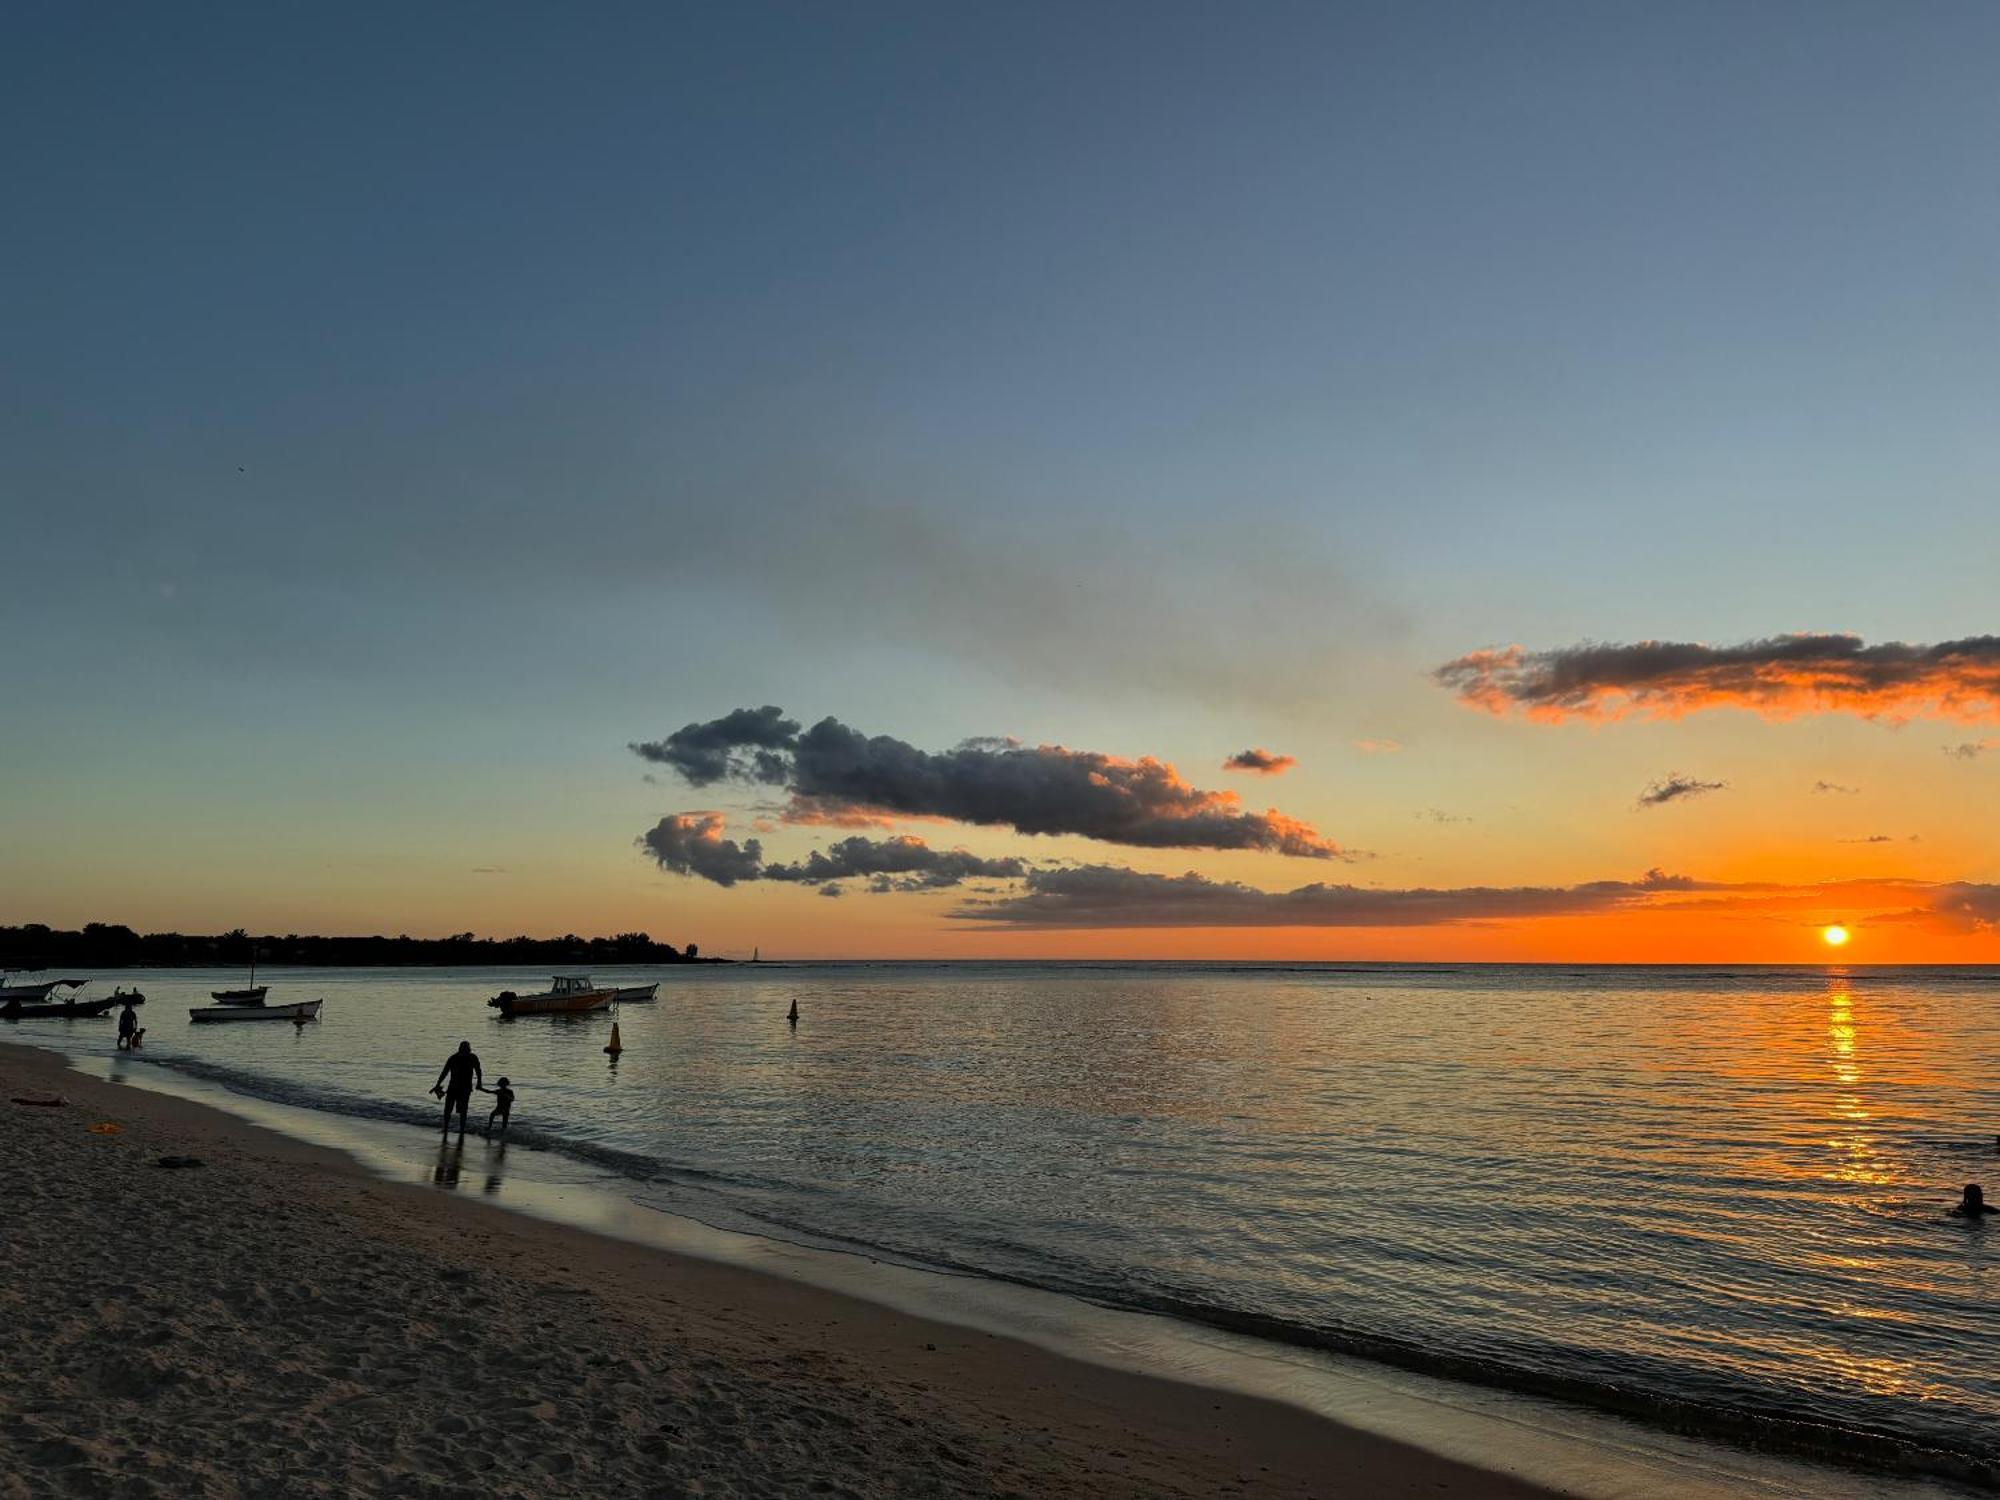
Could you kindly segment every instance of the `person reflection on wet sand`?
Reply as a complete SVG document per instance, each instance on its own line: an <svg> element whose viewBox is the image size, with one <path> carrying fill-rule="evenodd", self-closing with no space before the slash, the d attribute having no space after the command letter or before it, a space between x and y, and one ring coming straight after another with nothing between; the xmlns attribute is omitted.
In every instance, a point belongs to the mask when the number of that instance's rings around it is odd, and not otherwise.
<svg viewBox="0 0 2000 1500"><path fill-rule="evenodd" d="M446 1187L456 1187L459 1183L464 1146L464 1140L462 1134L455 1143L448 1140L441 1141L439 1151L432 1178L434 1184Z"/></svg>
<svg viewBox="0 0 2000 1500"><path fill-rule="evenodd" d="M488 1173L484 1182L484 1192L489 1195L496 1195L500 1192L503 1180L502 1167L506 1153L506 1143L504 1137L490 1149L488 1155Z"/></svg>

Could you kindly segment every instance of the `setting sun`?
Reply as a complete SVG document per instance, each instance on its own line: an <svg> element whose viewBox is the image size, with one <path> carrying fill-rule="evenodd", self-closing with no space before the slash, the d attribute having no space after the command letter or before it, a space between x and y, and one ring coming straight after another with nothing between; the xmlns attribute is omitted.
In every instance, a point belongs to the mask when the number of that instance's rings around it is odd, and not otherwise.
<svg viewBox="0 0 2000 1500"><path fill-rule="evenodd" d="M1850 934L1847 928L1837 923L1824 928L1822 932L1823 941L1831 946L1838 947L1845 945L1849 940Z"/></svg>

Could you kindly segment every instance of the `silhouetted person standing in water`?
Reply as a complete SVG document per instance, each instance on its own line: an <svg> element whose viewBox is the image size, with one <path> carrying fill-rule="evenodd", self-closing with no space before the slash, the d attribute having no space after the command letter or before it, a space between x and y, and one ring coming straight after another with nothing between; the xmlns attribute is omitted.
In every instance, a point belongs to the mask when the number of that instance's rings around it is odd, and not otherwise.
<svg viewBox="0 0 2000 1500"><path fill-rule="evenodd" d="M2000 1211L1994 1207L1985 1203L1981 1185L1968 1183L1963 1189L1962 1202L1949 1211L1953 1215L1975 1220Z"/></svg>
<svg viewBox="0 0 2000 1500"><path fill-rule="evenodd" d="M137 1044L136 1039L139 1033L136 1011L131 1003L127 1000L118 1018L117 1047L121 1050L129 1050Z"/></svg>
<svg viewBox="0 0 2000 1500"><path fill-rule="evenodd" d="M460 1134L464 1133L470 1096L474 1088L483 1084L480 1060L472 1051L469 1041L461 1041L456 1052L447 1059L432 1090L434 1096L442 1094L444 1099L442 1130L449 1132L452 1111L458 1112Z"/></svg>

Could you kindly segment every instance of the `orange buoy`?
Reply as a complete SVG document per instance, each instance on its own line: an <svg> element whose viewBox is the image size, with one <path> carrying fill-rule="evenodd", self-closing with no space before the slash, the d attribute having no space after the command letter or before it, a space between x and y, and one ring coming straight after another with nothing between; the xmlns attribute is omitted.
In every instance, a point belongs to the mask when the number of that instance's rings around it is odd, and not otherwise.
<svg viewBox="0 0 2000 1500"><path fill-rule="evenodd" d="M605 1053L615 1056L623 1051L621 1042L618 1023L614 1021L611 1037L609 1044L603 1049Z"/></svg>

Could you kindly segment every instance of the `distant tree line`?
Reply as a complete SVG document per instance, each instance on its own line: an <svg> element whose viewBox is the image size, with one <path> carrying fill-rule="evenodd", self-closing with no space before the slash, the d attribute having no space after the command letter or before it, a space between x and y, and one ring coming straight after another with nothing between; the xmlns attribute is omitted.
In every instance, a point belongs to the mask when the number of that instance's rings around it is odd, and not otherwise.
<svg viewBox="0 0 2000 1500"><path fill-rule="evenodd" d="M479 938L470 932L432 939L398 936L251 935L242 929L210 936L169 933L140 934L123 925L91 923L79 931L56 930L42 924L0 927L0 968L246 967L253 961L270 966L492 966L529 967L728 962L724 959L701 957L693 942L682 950L640 932L585 938L571 933L557 938Z"/></svg>

